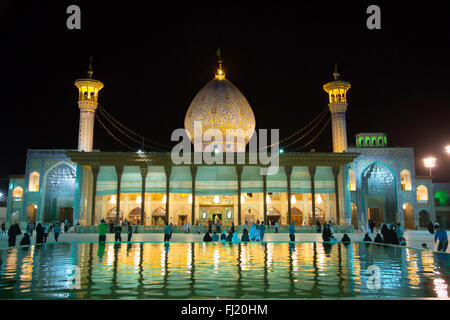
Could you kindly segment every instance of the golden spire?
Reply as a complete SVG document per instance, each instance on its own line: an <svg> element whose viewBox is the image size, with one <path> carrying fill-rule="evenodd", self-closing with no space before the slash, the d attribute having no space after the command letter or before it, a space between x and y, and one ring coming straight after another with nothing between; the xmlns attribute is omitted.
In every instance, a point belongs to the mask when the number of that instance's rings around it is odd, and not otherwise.
<svg viewBox="0 0 450 320"><path fill-rule="evenodd" d="M336 81L338 80L340 75L339 74L337 70L337 64L335 64L335 70L333 74L334 80Z"/></svg>
<svg viewBox="0 0 450 320"><path fill-rule="evenodd" d="M226 79L225 78L225 74L222 68L222 64L223 62L221 58L220 48L219 48L216 53L218 58L218 67L217 72L214 77L220 80Z"/></svg>
<svg viewBox="0 0 450 320"><path fill-rule="evenodd" d="M91 79L92 79L93 72L92 67L92 62L93 58L91 55L90 60L89 69L87 73L88 74L88 78Z"/></svg>

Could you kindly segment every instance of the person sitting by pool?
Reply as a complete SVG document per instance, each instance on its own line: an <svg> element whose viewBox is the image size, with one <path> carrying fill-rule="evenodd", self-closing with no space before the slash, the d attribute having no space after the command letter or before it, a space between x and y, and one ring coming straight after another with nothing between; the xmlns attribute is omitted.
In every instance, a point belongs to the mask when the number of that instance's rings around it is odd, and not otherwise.
<svg viewBox="0 0 450 320"><path fill-rule="evenodd" d="M230 231L226 237L226 241L228 242L232 242L233 235L234 235L233 231L230 230Z"/></svg>
<svg viewBox="0 0 450 320"><path fill-rule="evenodd" d="M20 246L26 245L30 245L31 243L30 239L30 235L29 233L25 233L23 237L20 242Z"/></svg>
<svg viewBox="0 0 450 320"><path fill-rule="evenodd" d="M227 237L225 230L222 230L222 233L220 237L220 241L226 241Z"/></svg>
<svg viewBox="0 0 450 320"><path fill-rule="evenodd" d="M342 237L341 242L351 242L351 240L347 234L344 234L343 239Z"/></svg>
<svg viewBox="0 0 450 320"><path fill-rule="evenodd" d="M322 237L323 241L330 241L331 236L331 232L328 224L326 223L323 228Z"/></svg>
<svg viewBox="0 0 450 320"><path fill-rule="evenodd" d="M406 241L404 237L402 237L401 239L400 237L399 244L399 245L404 246L406 246Z"/></svg>
<svg viewBox="0 0 450 320"><path fill-rule="evenodd" d="M212 239L209 233L207 232L206 232L203 238L203 241L206 242L211 242L212 240Z"/></svg>
<svg viewBox="0 0 450 320"><path fill-rule="evenodd" d="M438 239L439 241L437 251L439 251L446 252L448 245L448 239L446 231L440 228L440 226L437 222L435 225L436 234L435 232L435 244Z"/></svg>
<svg viewBox="0 0 450 320"><path fill-rule="evenodd" d="M212 241L215 242L215 241L219 241L219 237L217 233L215 232L214 232L212 237Z"/></svg>
<svg viewBox="0 0 450 320"><path fill-rule="evenodd" d="M250 241L249 236L247 229L244 229L243 232L241 239L242 242L246 242Z"/></svg>
<svg viewBox="0 0 450 320"><path fill-rule="evenodd" d="M372 242L372 240L369 235L370 234L366 233L364 238L363 241L370 242ZM379 236L379 235L380 234L376 235ZM380 238L381 240L381 235Z"/></svg>
<svg viewBox="0 0 450 320"><path fill-rule="evenodd" d="M380 234L378 232L374 240L375 243L382 243L384 242Z"/></svg>
<svg viewBox="0 0 450 320"><path fill-rule="evenodd" d="M235 243L239 243L240 241L239 237L237 232L235 231L232 238L232 242Z"/></svg>
<svg viewBox="0 0 450 320"><path fill-rule="evenodd" d="M393 226L392 226L390 230L391 236L391 243L397 245L399 245L400 242L396 232Z"/></svg>

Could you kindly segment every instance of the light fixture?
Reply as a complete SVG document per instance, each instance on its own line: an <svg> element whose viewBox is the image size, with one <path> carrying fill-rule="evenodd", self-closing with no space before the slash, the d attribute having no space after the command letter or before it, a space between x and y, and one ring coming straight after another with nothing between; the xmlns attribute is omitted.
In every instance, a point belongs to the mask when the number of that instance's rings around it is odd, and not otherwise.
<svg viewBox="0 0 450 320"><path fill-rule="evenodd" d="M245 198L243 194L241 194L240 198L241 204L245 203Z"/></svg>
<svg viewBox="0 0 450 320"><path fill-rule="evenodd" d="M114 205L116 204L116 199L115 195L112 195L110 201L111 204Z"/></svg>
<svg viewBox="0 0 450 320"><path fill-rule="evenodd" d="M37 205L35 203L34 208L37 209Z"/></svg>
<svg viewBox="0 0 450 320"><path fill-rule="evenodd" d="M279 149L279 153L281 154L285 151L283 149Z"/></svg>
<svg viewBox="0 0 450 320"><path fill-rule="evenodd" d="M406 206L407 208L406 204L403 204L403 209L406 210Z"/></svg>
<svg viewBox="0 0 450 320"><path fill-rule="evenodd" d="M320 194L318 194L316 198L317 205L318 203L320 205L323 201L323 200Z"/></svg>
<svg viewBox="0 0 450 320"><path fill-rule="evenodd" d="M188 203L192 204L193 200L192 195L191 193L188 198Z"/></svg>
<svg viewBox="0 0 450 320"><path fill-rule="evenodd" d="M213 201L214 203L219 204L220 202L220 198L217 194L215 197L214 195Z"/></svg>
<svg viewBox="0 0 450 320"><path fill-rule="evenodd" d="M269 195L267 193L266 200L266 201L268 205L271 201L271 199Z"/></svg>
<svg viewBox="0 0 450 320"><path fill-rule="evenodd" d="M164 194L162 200L163 203L166 204L167 200L166 194Z"/></svg>
<svg viewBox="0 0 450 320"><path fill-rule="evenodd" d="M138 195L136 201L137 204L141 204L142 202L142 200L141 195Z"/></svg>
<svg viewBox="0 0 450 320"><path fill-rule="evenodd" d="M432 157L428 157L428 158L423 159L424 165L425 167L429 168L429 171L431 177L431 175L432 168L434 168L436 164L436 158Z"/></svg>
<svg viewBox="0 0 450 320"><path fill-rule="evenodd" d="M296 203L296 199L295 195L292 195L291 200L291 204L295 204Z"/></svg>
<svg viewBox="0 0 450 320"><path fill-rule="evenodd" d="M445 148L446 153L450 154L450 145L447 145Z"/></svg>

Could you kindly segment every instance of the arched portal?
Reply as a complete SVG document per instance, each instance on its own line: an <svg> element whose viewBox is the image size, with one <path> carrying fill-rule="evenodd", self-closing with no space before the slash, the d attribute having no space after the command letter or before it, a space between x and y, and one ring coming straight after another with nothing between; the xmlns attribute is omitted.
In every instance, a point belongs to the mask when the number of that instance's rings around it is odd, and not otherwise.
<svg viewBox="0 0 450 320"><path fill-rule="evenodd" d="M75 186L76 174L74 169L66 163L61 163L49 171L45 178L45 190L44 211L43 220L46 222L50 222L56 220L64 219L72 220L74 200Z"/></svg>
<svg viewBox="0 0 450 320"><path fill-rule="evenodd" d="M291 222L295 222L296 225L302 225L304 221L304 217L303 212L299 209L295 207L293 207L291 211Z"/></svg>
<svg viewBox="0 0 450 320"><path fill-rule="evenodd" d="M419 217L419 227L424 228L426 228L430 222L430 214L425 210L421 210L418 215Z"/></svg>
<svg viewBox="0 0 450 320"><path fill-rule="evenodd" d="M361 174L361 179L362 183L361 194L363 206L367 211L367 218L374 221L376 225L380 225L383 221L390 222L396 222L396 197L395 178L391 169L383 163L377 161L368 166Z"/></svg>
<svg viewBox="0 0 450 320"><path fill-rule="evenodd" d="M154 225L158 225L162 226L164 225L165 213L165 209L161 208L163 207L159 207L153 211L152 214L152 224Z"/></svg>
<svg viewBox="0 0 450 320"><path fill-rule="evenodd" d="M403 207L404 219L404 225L406 229L415 229L414 212L414 210L413 206L409 203L404 203Z"/></svg>
<svg viewBox="0 0 450 320"><path fill-rule="evenodd" d="M141 208L139 207L137 207L135 208L129 212L128 216L128 220L130 224L134 224L136 222L139 224L141 224ZM145 220L146 214L144 210L144 222Z"/></svg>
<svg viewBox="0 0 450 320"><path fill-rule="evenodd" d="M26 211L26 221L29 222L36 222L37 206L37 205L33 203L29 205L28 204Z"/></svg>

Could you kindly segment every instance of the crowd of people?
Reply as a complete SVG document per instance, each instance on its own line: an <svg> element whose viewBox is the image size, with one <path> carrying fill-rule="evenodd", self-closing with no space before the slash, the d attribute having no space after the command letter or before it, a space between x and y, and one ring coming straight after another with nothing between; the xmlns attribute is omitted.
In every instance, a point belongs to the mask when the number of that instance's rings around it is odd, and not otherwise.
<svg viewBox="0 0 450 320"><path fill-rule="evenodd" d="M36 224L33 222L28 221L25 226L25 230L21 230L21 229L18 223L11 224L9 228L7 233L8 237L8 246L11 247L16 245L16 237L23 234L23 235L19 245L29 245L33 244L33 232L36 232L35 242L38 244L46 243L49 234L53 233L55 241L56 243L58 241L60 234L65 233L72 231L72 227L67 219L60 223L59 220L53 222L47 223L43 223L39 222ZM2 231L4 228L4 223L2 226ZM75 224L79 225L78 223Z"/></svg>

